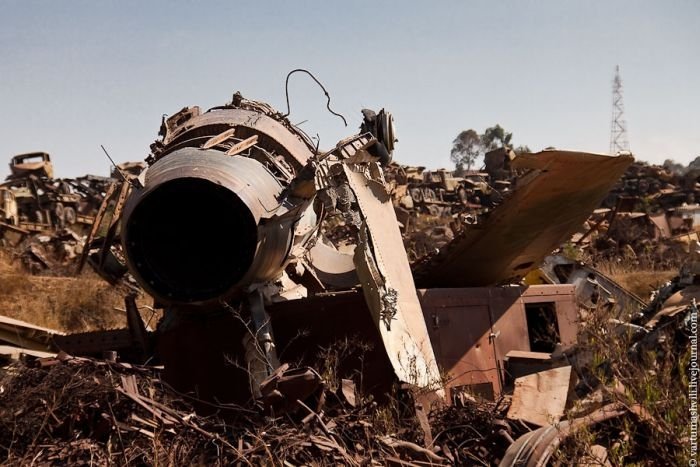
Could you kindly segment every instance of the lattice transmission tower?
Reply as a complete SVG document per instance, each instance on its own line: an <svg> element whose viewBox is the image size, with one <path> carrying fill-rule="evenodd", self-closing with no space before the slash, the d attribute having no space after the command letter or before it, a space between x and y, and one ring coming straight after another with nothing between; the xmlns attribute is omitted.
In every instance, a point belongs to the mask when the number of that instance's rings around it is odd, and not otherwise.
<svg viewBox="0 0 700 467"><path fill-rule="evenodd" d="M620 68L617 64L613 84L613 102L611 126L610 149L610 154L615 155L621 151L629 151L629 143L627 133L627 127L624 115L624 110L622 90L622 81L620 75Z"/></svg>

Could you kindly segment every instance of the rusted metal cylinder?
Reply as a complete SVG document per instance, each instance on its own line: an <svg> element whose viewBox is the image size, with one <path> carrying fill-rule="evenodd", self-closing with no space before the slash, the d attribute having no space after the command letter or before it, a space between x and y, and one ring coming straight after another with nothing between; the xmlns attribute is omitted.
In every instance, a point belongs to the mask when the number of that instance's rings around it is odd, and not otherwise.
<svg viewBox="0 0 700 467"><path fill-rule="evenodd" d="M256 160L240 156L229 156L220 151L183 148L167 155L147 169L143 188L133 190L126 204L122 221L122 240L128 266L139 283L162 304L209 305L231 298L251 283L270 279L280 272L292 241L292 231L283 225L273 228L275 214L285 211L280 200L283 187L268 169Z"/></svg>

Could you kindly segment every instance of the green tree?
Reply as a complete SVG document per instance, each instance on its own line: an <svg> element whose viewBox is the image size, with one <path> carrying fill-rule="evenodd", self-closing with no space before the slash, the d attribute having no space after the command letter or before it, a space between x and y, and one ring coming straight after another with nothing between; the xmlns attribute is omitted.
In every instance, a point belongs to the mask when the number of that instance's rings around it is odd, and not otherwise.
<svg viewBox="0 0 700 467"><path fill-rule="evenodd" d="M502 147L512 147L512 140L513 134L507 131L498 124L486 129L483 134L478 134L475 130L471 129L462 131L454 140L450 156L452 161L455 165L457 174L461 174L465 169L470 170L478 158L483 156L487 152ZM513 150L518 154L527 153L531 152L530 148L525 145L519 145Z"/></svg>
<svg viewBox="0 0 700 467"><path fill-rule="evenodd" d="M458 172L462 172L465 167L469 170L477 158L482 152L482 140L479 134L474 129L470 129L461 132L453 141L453 145L450 156L452 161L455 165Z"/></svg>
<svg viewBox="0 0 700 467"><path fill-rule="evenodd" d="M513 149L517 156L518 155L526 153L530 153L532 152L530 148L526 145L519 145Z"/></svg>
<svg viewBox="0 0 700 467"><path fill-rule="evenodd" d="M692 161L688 164L687 169L688 171L693 170L700 169L700 156L698 156Z"/></svg>
<svg viewBox="0 0 700 467"><path fill-rule="evenodd" d="M686 168L681 164L671 159L666 159L663 164L664 165L662 166L670 172L677 175L681 175L685 172Z"/></svg>
<svg viewBox="0 0 700 467"><path fill-rule="evenodd" d="M486 129L481 137L484 153L501 147L509 147L512 139L512 133L506 132L498 123L494 126Z"/></svg>

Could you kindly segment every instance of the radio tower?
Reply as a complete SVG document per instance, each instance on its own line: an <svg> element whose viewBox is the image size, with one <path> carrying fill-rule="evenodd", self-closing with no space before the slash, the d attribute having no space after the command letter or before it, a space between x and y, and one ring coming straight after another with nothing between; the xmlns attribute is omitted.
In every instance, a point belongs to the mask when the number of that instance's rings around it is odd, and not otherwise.
<svg viewBox="0 0 700 467"><path fill-rule="evenodd" d="M621 151L629 151L629 144L627 135L626 122L624 118L624 111L622 91L622 81L621 81L619 65L617 65L615 75L613 82L613 103L611 127L610 148L610 154L614 156Z"/></svg>

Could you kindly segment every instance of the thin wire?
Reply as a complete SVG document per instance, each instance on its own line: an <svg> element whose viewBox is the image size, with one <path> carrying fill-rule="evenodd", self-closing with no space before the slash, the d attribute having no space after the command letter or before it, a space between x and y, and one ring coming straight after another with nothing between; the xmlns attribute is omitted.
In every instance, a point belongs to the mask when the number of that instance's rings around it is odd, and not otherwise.
<svg viewBox="0 0 700 467"><path fill-rule="evenodd" d="M287 107L287 113L282 116L286 117L290 115L290 105L288 89L289 79L294 73L301 72L305 73L311 77L319 86L323 91L327 99L327 108L330 113L342 119L347 128L347 122L344 116L334 111L330 107L330 101L331 99L329 94L325 88L321 83L312 73L305 69L294 69L287 74L285 85L285 91Z"/></svg>
<svg viewBox="0 0 700 467"><path fill-rule="evenodd" d="M126 176L122 171L116 164L107 151L103 145L100 145L101 149L102 149L106 156L120 175L124 181L136 188L138 188L138 187L133 181L126 177Z"/></svg>

